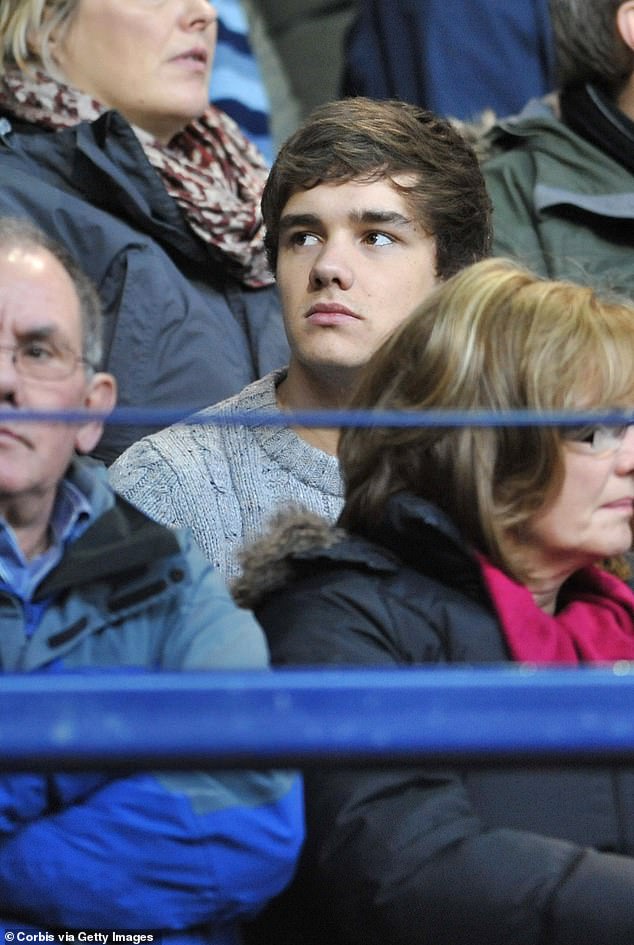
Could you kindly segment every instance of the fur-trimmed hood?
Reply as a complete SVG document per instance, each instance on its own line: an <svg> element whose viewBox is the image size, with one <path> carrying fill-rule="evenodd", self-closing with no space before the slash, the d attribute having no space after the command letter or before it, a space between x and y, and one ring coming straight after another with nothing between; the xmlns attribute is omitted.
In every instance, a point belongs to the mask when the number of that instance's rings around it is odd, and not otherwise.
<svg viewBox="0 0 634 945"><path fill-rule="evenodd" d="M256 609L267 596L281 589L299 573L309 573L321 567L351 566L380 574L395 573L406 564L429 573L447 574L454 570L457 549L459 553L458 573L463 584L466 571L472 570L479 584L479 567L453 524L438 507L410 493L404 492L393 495L387 502L384 513L369 525L366 534L352 533L295 504L270 519L268 528L263 535L245 548L239 558L244 571L231 585L232 594L241 608ZM471 561L470 568L464 560Z"/></svg>
<svg viewBox="0 0 634 945"><path fill-rule="evenodd" d="M486 110L476 119L470 122L452 119L452 123L472 146L481 164L518 143L528 134L540 131L545 125L549 126L553 119L559 121L560 117L559 93L552 92L540 98L531 99L518 114L507 116L497 116L490 110Z"/></svg>
<svg viewBox="0 0 634 945"><path fill-rule="evenodd" d="M307 554L312 556L343 542L348 537L347 532L318 515L294 504L270 518L266 532L243 549L239 556L243 572L231 584L231 592L240 607L252 609L265 597L284 586L294 571L293 560Z"/></svg>

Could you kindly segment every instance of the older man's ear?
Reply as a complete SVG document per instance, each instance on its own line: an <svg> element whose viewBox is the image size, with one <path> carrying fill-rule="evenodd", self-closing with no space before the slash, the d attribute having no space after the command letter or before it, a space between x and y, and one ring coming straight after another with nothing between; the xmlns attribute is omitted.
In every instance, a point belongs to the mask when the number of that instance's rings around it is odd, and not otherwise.
<svg viewBox="0 0 634 945"><path fill-rule="evenodd" d="M102 413L110 413L116 405L117 391L116 381L113 375L103 372L97 372L89 379L83 405L87 410L96 411ZM75 444L77 451L81 453L89 453L95 448L102 434L103 428L103 422L99 420L94 420L78 425Z"/></svg>

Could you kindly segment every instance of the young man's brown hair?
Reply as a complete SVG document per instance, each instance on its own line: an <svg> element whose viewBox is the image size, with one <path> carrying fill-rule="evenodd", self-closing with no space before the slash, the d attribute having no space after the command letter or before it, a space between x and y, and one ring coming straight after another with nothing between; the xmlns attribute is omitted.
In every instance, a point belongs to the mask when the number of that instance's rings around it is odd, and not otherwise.
<svg viewBox="0 0 634 945"><path fill-rule="evenodd" d="M326 183L344 183L352 180L366 182L390 178L396 188L405 194L415 216L425 231L435 238L437 251L437 277L446 279L465 266L488 254L490 243L490 204L477 159L470 145L449 122L420 107L399 101L378 101L359 97L335 101L318 107L282 147L273 165L264 191L262 206L267 232L265 243L271 270L276 270L280 216L292 193ZM395 178L411 175L411 184L396 183Z"/></svg>

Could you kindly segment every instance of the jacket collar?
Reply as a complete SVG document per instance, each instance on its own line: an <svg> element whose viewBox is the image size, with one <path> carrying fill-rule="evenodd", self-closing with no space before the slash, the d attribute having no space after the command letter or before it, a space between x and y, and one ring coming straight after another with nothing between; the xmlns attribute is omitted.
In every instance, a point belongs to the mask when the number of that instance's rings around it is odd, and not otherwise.
<svg viewBox="0 0 634 945"><path fill-rule="evenodd" d="M455 586L468 593L470 588L479 595L482 589L479 566L453 523L438 507L412 494L404 492L392 496L388 501L383 518L362 534L352 534L312 513L297 508L284 511L272 519L270 528L266 534L247 548L241 557L243 572L232 584L232 593L240 606L255 608L270 594L282 588L298 574L313 573L317 565L324 568L349 566L380 574L396 574L405 564Z"/></svg>
<svg viewBox="0 0 634 945"><path fill-rule="evenodd" d="M567 126L542 99L528 105L521 114L500 121L483 140L481 148L485 153L485 175L488 161L494 163L497 158L525 142L535 166L534 206L538 213L559 206L573 207L597 216L624 220L629 224L634 216L634 189L631 176L618 161Z"/></svg>
<svg viewBox="0 0 634 945"><path fill-rule="evenodd" d="M129 123L118 111L107 111L93 123L83 122L69 131L76 132L77 161L73 171L73 180L91 202L108 209L114 208L116 212L159 241L166 243L189 260L210 263L210 258L205 246L186 228L180 208L167 192L156 171L149 162L141 144Z"/></svg>
<svg viewBox="0 0 634 945"><path fill-rule="evenodd" d="M589 83L569 87L563 90L560 97L562 117L566 124L583 138L596 146L626 168L630 173L634 173L634 123L600 88Z"/></svg>
<svg viewBox="0 0 634 945"><path fill-rule="evenodd" d="M53 131L27 126L7 114L12 130L3 134L3 142L20 160L20 166L26 161L54 174L56 182L72 193L79 191L86 201L128 222L182 258L184 266L201 265L213 269L214 261L206 247L188 228L176 203L171 199L157 173L146 158L143 148L130 125L119 112L110 109L93 122L80 122L72 127Z"/></svg>
<svg viewBox="0 0 634 945"><path fill-rule="evenodd" d="M100 580L110 580L128 576L130 572L145 567L163 556L178 552L179 545L176 533L153 521L121 497L114 496L108 484L105 469L89 460L76 460L69 472L69 478L78 483L88 498L98 515L88 529L67 550L59 565L49 574L37 590L33 600L41 600L50 595Z"/></svg>

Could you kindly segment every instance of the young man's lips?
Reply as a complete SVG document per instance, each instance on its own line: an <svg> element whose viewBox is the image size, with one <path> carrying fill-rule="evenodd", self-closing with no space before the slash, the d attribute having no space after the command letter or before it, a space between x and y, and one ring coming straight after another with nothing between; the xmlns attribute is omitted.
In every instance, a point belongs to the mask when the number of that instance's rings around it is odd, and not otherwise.
<svg viewBox="0 0 634 945"><path fill-rule="evenodd" d="M343 324L353 320L359 320L360 316L345 306L335 303L322 303L311 306L306 315L306 319L314 324L325 325L330 325Z"/></svg>

